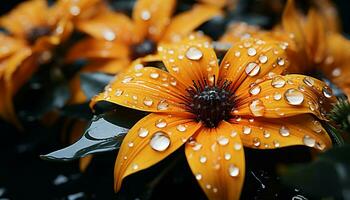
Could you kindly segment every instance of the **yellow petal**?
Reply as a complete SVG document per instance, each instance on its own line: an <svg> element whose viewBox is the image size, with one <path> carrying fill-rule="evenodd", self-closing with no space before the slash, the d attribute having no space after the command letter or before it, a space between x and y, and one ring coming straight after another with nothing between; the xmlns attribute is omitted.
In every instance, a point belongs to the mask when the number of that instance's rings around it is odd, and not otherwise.
<svg viewBox="0 0 350 200"><path fill-rule="evenodd" d="M135 23L136 33L139 34L140 38L144 38L148 37L150 39L154 41L158 41L163 33L165 28L168 24L170 22L170 18L173 12L175 6L176 0L138 0L134 7L132 16Z"/></svg>
<svg viewBox="0 0 350 200"><path fill-rule="evenodd" d="M163 62L170 74L171 74L188 87L193 85L193 81L197 82L198 80L202 85L205 80L209 83L213 83L214 77L218 78L218 65L216 55L213 49L211 48L210 43L206 38L199 36L195 35L191 35L185 39L180 42L176 43L161 44L158 50Z"/></svg>
<svg viewBox="0 0 350 200"><path fill-rule="evenodd" d="M193 173L202 189L210 200L214 200L218 199L223 200L239 200L240 195L244 180L245 172L245 165L244 152L239 134L232 135L232 131L234 131L234 127L226 121L221 122L217 128L210 129L204 128L200 129L196 134L193 141L187 143L185 149L186 157Z"/></svg>
<svg viewBox="0 0 350 200"><path fill-rule="evenodd" d="M323 82L307 76L299 75L288 75L284 76L276 76L273 78L257 84L252 84L251 88L244 88L238 90L237 94L237 103L235 109L234 114L268 118L278 118L299 115L299 114L310 113L315 115L321 119L326 119L325 114L332 108L332 104L336 102L336 98L332 94L332 90Z"/></svg>
<svg viewBox="0 0 350 200"><path fill-rule="evenodd" d="M115 190L117 191L120 189L122 181L126 176L147 168L157 163L165 158L185 143L201 125L200 124L189 119L168 115L154 114L150 114L138 122L128 133L124 139L118 154L115 166L114 174L115 180Z"/></svg>
<svg viewBox="0 0 350 200"><path fill-rule="evenodd" d="M174 77L162 70L151 67L145 67L141 64L137 64L133 63L129 71L116 76L115 80L113 81L106 87L105 92L101 93L92 100L91 107L99 101L106 101L135 109L151 112L180 113L186 112L184 105L180 103L185 102L185 91L186 87Z"/></svg>
<svg viewBox="0 0 350 200"><path fill-rule="evenodd" d="M237 119L233 119L230 121L235 128L235 130L240 136L245 147L264 149L271 149L296 145L302 145L314 148L322 151L331 147L332 143L330 138L327 133L323 128L320 122L312 116L308 114L297 115L299 116L281 118L277 120L265 118L243 118L237 121Z"/></svg>
<svg viewBox="0 0 350 200"><path fill-rule="evenodd" d="M182 38L188 35L192 32L199 26L205 22L216 16L219 16L221 13L220 9L214 6L206 5L194 5L194 7L190 10L182 13L174 17L171 21L169 25L168 25L164 34L162 37L162 41L178 41Z"/></svg>

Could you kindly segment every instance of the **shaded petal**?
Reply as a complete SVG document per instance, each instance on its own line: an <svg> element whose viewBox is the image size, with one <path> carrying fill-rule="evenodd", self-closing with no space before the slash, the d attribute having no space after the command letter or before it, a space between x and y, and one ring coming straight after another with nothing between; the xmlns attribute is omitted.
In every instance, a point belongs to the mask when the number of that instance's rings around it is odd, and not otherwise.
<svg viewBox="0 0 350 200"><path fill-rule="evenodd" d="M197 133L194 140L187 143L185 149L186 157L193 173L194 174L202 189L210 200L218 199L223 200L230 200L239 199L244 180L245 172L245 165L244 152L242 146L241 140L238 134L231 136L232 131L234 130L234 126L224 121L219 124L217 128L213 129L201 128Z"/></svg>
<svg viewBox="0 0 350 200"><path fill-rule="evenodd" d="M285 48L288 48L288 43L272 39L261 39L252 37L250 38L244 39L234 45L226 54L220 66L220 78L232 81L232 87L233 91L237 90L238 88L243 90L248 88L250 84L261 79L268 78L274 75L283 73L289 65L289 61L287 58Z"/></svg>
<svg viewBox="0 0 350 200"><path fill-rule="evenodd" d="M322 14L322 16L325 21L326 26L327 24L327 30L335 33L341 31L340 25L341 27L341 25L337 9L334 4L331 0L320 0L312 2L315 3L318 11L321 16Z"/></svg>
<svg viewBox="0 0 350 200"><path fill-rule="evenodd" d="M130 18L122 13L118 13L110 11L106 11L98 15L91 19L78 21L77 24L78 30L88 34L97 39L111 41L119 41L124 43L129 44L133 41L136 34L134 34L134 27Z"/></svg>
<svg viewBox="0 0 350 200"><path fill-rule="evenodd" d="M174 0L138 0L135 5L132 16L137 30L136 33L140 35L140 38L145 38L149 36L148 38L158 42L160 38L166 27L170 22L170 18L174 10L176 1Z"/></svg>
<svg viewBox="0 0 350 200"><path fill-rule="evenodd" d="M263 32L260 28L259 26L251 25L248 24L244 22L236 22L229 24L225 33L219 40L219 41L223 43L228 43L233 44L240 41L240 40L254 36L254 37L259 34Z"/></svg>
<svg viewBox="0 0 350 200"><path fill-rule="evenodd" d="M160 44L158 50L163 62L170 74L174 76L180 81L187 86L192 86L194 81L200 81L201 83L205 80L212 82L214 76L218 77L218 65L216 55L210 44L208 39L197 34L198 35L191 35L187 38L178 43L174 43Z"/></svg>
<svg viewBox="0 0 350 200"><path fill-rule="evenodd" d="M172 19L170 24L168 25L164 34L162 37L162 41L178 41L182 38L188 35L192 32L199 26L205 22L216 16L218 16L221 14L221 10L218 8L214 6L206 5L201 5L197 4L199 5L194 5L194 7L190 10L182 13L178 15Z"/></svg>
<svg viewBox="0 0 350 200"><path fill-rule="evenodd" d="M131 174L147 168L159 162L176 150L186 142L201 125L200 124L189 119L169 115L151 114L142 119L136 124L133 127L128 133L124 139L118 154L115 166L114 174L115 180L115 190L117 191L120 189L122 181L125 177ZM156 126L160 121L165 122L165 126Z"/></svg>
<svg viewBox="0 0 350 200"><path fill-rule="evenodd" d="M186 111L183 104L186 100L184 94L186 87L174 77L162 70L151 67L143 67L143 65L139 63L133 63L129 71L119 75L107 86L104 93L101 93L94 98L91 103L91 108L99 101L106 101L135 109L152 112L181 113Z"/></svg>
<svg viewBox="0 0 350 200"><path fill-rule="evenodd" d="M273 78L253 85L249 88L239 89L237 93L237 102L234 113L236 115L244 115L269 118L278 118L298 115L299 114L310 113L315 115L321 119L326 119L325 114L332 108L332 104L336 102L336 98L332 94L332 90L323 82L307 76L299 75L287 75L285 76L277 76Z"/></svg>
<svg viewBox="0 0 350 200"><path fill-rule="evenodd" d="M315 148L319 150L326 150L332 146L331 140L327 133L323 128L320 122L311 115L308 114L298 115L298 116L282 118L277 120L264 118L243 118L238 121L234 119L230 121L235 128L235 130L240 136L245 147L264 149L270 149L298 145L303 145Z"/></svg>
<svg viewBox="0 0 350 200"><path fill-rule="evenodd" d="M72 47L71 48L67 54L67 56L66 60L69 62L73 61L77 59L85 58L88 59L106 59L127 58L129 55L129 49L125 44L118 42L112 42L104 40L99 40L91 38L87 38L78 42Z"/></svg>

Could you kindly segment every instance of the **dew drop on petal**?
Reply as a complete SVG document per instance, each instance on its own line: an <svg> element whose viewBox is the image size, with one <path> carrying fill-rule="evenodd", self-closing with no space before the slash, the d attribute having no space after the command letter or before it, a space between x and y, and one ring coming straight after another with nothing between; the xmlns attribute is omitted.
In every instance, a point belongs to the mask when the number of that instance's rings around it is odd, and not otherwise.
<svg viewBox="0 0 350 200"><path fill-rule="evenodd" d="M163 119L158 119L160 120L157 120L155 124L157 126L155 127L162 128L163 128L167 126L167 122Z"/></svg>
<svg viewBox="0 0 350 200"><path fill-rule="evenodd" d="M112 41L115 40L116 36L114 32L109 30L107 30L103 32L103 38L108 41Z"/></svg>
<svg viewBox="0 0 350 200"><path fill-rule="evenodd" d="M229 139L226 137L221 135L221 136L218 137L217 140L218 143L223 146L227 145L229 143Z"/></svg>
<svg viewBox="0 0 350 200"><path fill-rule="evenodd" d="M260 70L260 66L257 64L253 62L249 63L248 63L245 69L246 74L253 77L254 76L258 74Z"/></svg>
<svg viewBox="0 0 350 200"><path fill-rule="evenodd" d="M151 139L149 145L150 143L151 148L157 151L165 151L170 145L170 139L167 134L161 131L158 131L154 133Z"/></svg>
<svg viewBox="0 0 350 200"><path fill-rule="evenodd" d="M129 146L130 148L134 146L134 143L133 142L129 142L128 144L128 148Z"/></svg>
<svg viewBox="0 0 350 200"><path fill-rule="evenodd" d="M198 61L196 60L200 60L203 56L203 54L198 48L194 47L190 47L186 52L186 54L185 54L188 59Z"/></svg>
<svg viewBox="0 0 350 200"><path fill-rule="evenodd" d="M264 55L261 55L259 58L260 63L264 64L265 63L268 61L268 57Z"/></svg>
<svg viewBox="0 0 350 200"><path fill-rule="evenodd" d="M149 20L151 17L151 13L147 10L143 10L141 13L141 19L145 21Z"/></svg>
<svg viewBox="0 0 350 200"><path fill-rule="evenodd" d="M195 178L198 180L201 180L202 179L202 175L200 173L196 173L198 174L195 174Z"/></svg>
<svg viewBox="0 0 350 200"><path fill-rule="evenodd" d="M272 87L277 88L281 88L285 85L286 81L280 76L277 76L273 78L271 82Z"/></svg>
<svg viewBox="0 0 350 200"><path fill-rule="evenodd" d="M230 160L232 156L231 155L230 153L225 153L224 156L225 161L226 160Z"/></svg>
<svg viewBox="0 0 350 200"><path fill-rule="evenodd" d="M243 126L243 134L250 134L251 132L251 128L248 126Z"/></svg>
<svg viewBox="0 0 350 200"><path fill-rule="evenodd" d="M277 63L279 66L283 66L285 63L284 59L283 58L279 58L277 59Z"/></svg>
<svg viewBox="0 0 350 200"><path fill-rule="evenodd" d="M186 130L186 126L181 124L178 124L180 125L176 125L178 126L176 127L178 131L183 132L187 131Z"/></svg>
<svg viewBox="0 0 350 200"><path fill-rule="evenodd" d="M258 84L257 86L254 86L254 87L250 89L250 94L255 95L259 94L261 90L261 88Z"/></svg>
<svg viewBox="0 0 350 200"><path fill-rule="evenodd" d="M139 137L143 138L147 136L149 132L146 128L141 127L138 131L138 133Z"/></svg>
<svg viewBox="0 0 350 200"><path fill-rule="evenodd" d="M122 83L128 83L132 80L134 79L131 77L125 77L122 81Z"/></svg>
<svg viewBox="0 0 350 200"><path fill-rule="evenodd" d="M133 164L132 167L133 170L136 170L140 167L136 164Z"/></svg>
<svg viewBox="0 0 350 200"><path fill-rule="evenodd" d="M341 75L341 69L337 68L335 68L334 70L333 68L332 75L333 77L337 77Z"/></svg>
<svg viewBox="0 0 350 200"><path fill-rule="evenodd" d="M279 101L282 97L281 93L277 92L275 92L273 96L274 100L278 101L278 99Z"/></svg>
<svg viewBox="0 0 350 200"><path fill-rule="evenodd" d="M271 135L269 131L264 130L263 132L263 136L266 138L269 138Z"/></svg>
<svg viewBox="0 0 350 200"><path fill-rule="evenodd" d="M165 101L167 100L162 100L158 103L157 108L159 110L167 110L169 106L169 104Z"/></svg>
<svg viewBox="0 0 350 200"><path fill-rule="evenodd" d="M330 88L326 86L322 88L322 92L325 97L327 98L331 98L332 96L332 92Z"/></svg>
<svg viewBox="0 0 350 200"><path fill-rule="evenodd" d="M279 141L275 140L273 142L274 147L278 148L279 146L280 148L280 144Z"/></svg>
<svg viewBox="0 0 350 200"><path fill-rule="evenodd" d="M238 167L232 164L231 164L228 169L229 175L232 177L237 177L239 175L239 171L240 171Z"/></svg>
<svg viewBox="0 0 350 200"><path fill-rule="evenodd" d="M247 51L248 55L251 56L255 56L256 54L256 49L254 48L249 48Z"/></svg>
<svg viewBox="0 0 350 200"><path fill-rule="evenodd" d="M314 119L313 124L312 130L316 132L317 133L321 133L323 129L321 123L319 121L315 120Z"/></svg>
<svg viewBox="0 0 350 200"><path fill-rule="evenodd" d="M236 132L238 131L233 130L231 133L231 137L236 137L238 133Z"/></svg>
<svg viewBox="0 0 350 200"><path fill-rule="evenodd" d="M115 92L115 96L119 97L120 96L123 94L123 90L117 89Z"/></svg>
<svg viewBox="0 0 350 200"><path fill-rule="evenodd" d="M279 130L279 133L284 137L286 137L290 135L290 132L288 128L284 126L281 126Z"/></svg>
<svg viewBox="0 0 350 200"><path fill-rule="evenodd" d="M153 100L147 97L145 97L143 101L144 105L145 105L149 107L153 105Z"/></svg>
<svg viewBox="0 0 350 200"><path fill-rule="evenodd" d="M301 105L303 103L304 99L304 97L303 93L295 89L291 88L292 89L288 89L284 94L284 96L288 104L293 105Z"/></svg>
<svg viewBox="0 0 350 200"><path fill-rule="evenodd" d="M262 101L259 99L257 99L252 101L249 107L251 112L254 116L263 116L263 115L265 111L265 106L264 106Z"/></svg>
<svg viewBox="0 0 350 200"><path fill-rule="evenodd" d="M199 160L201 164L202 163L206 163L207 159L208 158L204 156L200 156Z"/></svg>
<svg viewBox="0 0 350 200"><path fill-rule="evenodd" d="M303 82L307 85L311 87L314 85L314 81L313 78L309 77L305 77L303 80Z"/></svg>
<svg viewBox="0 0 350 200"><path fill-rule="evenodd" d="M306 134L303 138L303 142L306 146L313 147L315 146L316 142L317 141L313 138L307 135Z"/></svg>
<svg viewBox="0 0 350 200"><path fill-rule="evenodd" d="M236 142L235 144L234 142L234 149L238 151L239 150L243 147L242 146L241 144Z"/></svg>
<svg viewBox="0 0 350 200"><path fill-rule="evenodd" d="M150 77L154 79L157 79L159 77L159 73L155 72L151 72L153 73L150 73Z"/></svg>
<svg viewBox="0 0 350 200"><path fill-rule="evenodd" d="M253 140L253 144L255 147L259 147L261 143L259 138L254 138Z"/></svg>

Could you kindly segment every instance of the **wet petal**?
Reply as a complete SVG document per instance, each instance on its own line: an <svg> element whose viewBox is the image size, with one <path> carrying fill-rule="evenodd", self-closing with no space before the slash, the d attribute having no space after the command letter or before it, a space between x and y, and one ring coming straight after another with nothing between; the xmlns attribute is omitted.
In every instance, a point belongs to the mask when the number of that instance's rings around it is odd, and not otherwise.
<svg viewBox="0 0 350 200"><path fill-rule="evenodd" d="M336 99L332 93L331 89L323 82L307 76L299 75L287 75L285 76L276 76L273 78L257 84L252 84L251 88L246 90L240 90L237 94L237 103L234 114L241 115L248 115L257 117L278 118L292 116L300 114L309 113L313 114L322 119L326 119L325 114L332 108L332 103L336 103ZM259 92L254 92L253 88L260 87Z"/></svg>
<svg viewBox="0 0 350 200"><path fill-rule="evenodd" d="M331 147L332 143L330 138L327 133L323 128L320 122L312 116L308 114L298 115L298 116L282 118L277 120L264 118L243 118L237 122L235 119L231 120L236 131L240 136L245 147L261 149L271 149L296 145L303 145L323 151Z"/></svg>
<svg viewBox="0 0 350 200"><path fill-rule="evenodd" d="M172 19L170 24L168 25L164 34L162 37L162 41L178 41L185 36L189 35L192 32L199 26L205 22L216 16L219 16L221 13L220 9L214 6L204 5L196 5L190 10L182 13L176 16Z"/></svg>
<svg viewBox="0 0 350 200"><path fill-rule="evenodd" d="M129 55L129 49L125 44L118 42L112 42L104 40L100 40L91 38L87 38L78 42L71 48L67 54L67 56L66 60L69 62L74 61L74 60L83 58L90 59L102 59L102 58L106 59L127 58Z"/></svg>
<svg viewBox="0 0 350 200"><path fill-rule="evenodd" d="M147 168L157 163L165 158L185 143L201 125L189 119L181 118L169 115L150 114L138 122L128 133L124 139L121 147L119 151L115 166L114 174L115 180L115 190L117 191L120 189L122 181L125 177L131 174ZM183 127L185 128L178 128Z"/></svg>
<svg viewBox="0 0 350 200"><path fill-rule="evenodd" d="M186 111L183 104L186 100L184 94L186 87L180 83L177 79L166 72L152 67L145 67L141 64L137 64L133 63L128 72L119 75L106 87L105 92L101 93L92 100L91 107L99 101L106 101L135 109L152 112L180 113Z"/></svg>
<svg viewBox="0 0 350 200"><path fill-rule="evenodd" d="M230 24L225 32L225 34L218 40L223 43L228 43L233 44L240 41L240 40L248 38L254 36L263 32L258 26L250 25L244 22L235 22Z"/></svg>
<svg viewBox="0 0 350 200"><path fill-rule="evenodd" d="M244 39L234 45L226 54L221 64L219 77L222 79L226 79L232 81L232 90L243 90L247 89L249 85L256 81L259 81L270 77L277 74L282 74L289 64L289 61L286 57L286 53L285 48L288 48L288 43L271 39L261 39L252 37L250 38Z"/></svg>
<svg viewBox="0 0 350 200"><path fill-rule="evenodd" d="M170 0L166 1L162 0L138 0L135 5L133 12L133 19L135 23L136 33L138 33L142 39L148 36L150 37L148 38L158 42L165 28L168 24L174 8L176 3L175 0Z"/></svg>
<svg viewBox="0 0 350 200"><path fill-rule="evenodd" d="M191 35L187 38L178 43L168 44L161 44L158 50L163 62L170 74L174 76L180 81L187 86L192 86L194 81L200 81L202 84L205 79L208 83L214 81L214 75L217 79L218 71L218 65L216 55L210 44L209 40L197 34L198 35Z"/></svg>
<svg viewBox="0 0 350 200"><path fill-rule="evenodd" d="M223 121L216 129L209 129L203 128L197 132L197 136L194 136L194 140L187 143L185 149L186 157L193 173L200 185L202 189L210 200L219 199L225 200L232 199L239 199L244 180L245 172L245 164L244 153L241 140L238 134L232 134L235 127L228 123Z"/></svg>
<svg viewBox="0 0 350 200"><path fill-rule="evenodd" d="M116 41L123 42L127 44L131 43L134 39L135 34L134 33L134 27L130 18L123 14L110 11L105 11L107 12L102 13L91 19L87 20L82 20L77 23L78 30L88 34L97 39L111 41Z"/></svg>

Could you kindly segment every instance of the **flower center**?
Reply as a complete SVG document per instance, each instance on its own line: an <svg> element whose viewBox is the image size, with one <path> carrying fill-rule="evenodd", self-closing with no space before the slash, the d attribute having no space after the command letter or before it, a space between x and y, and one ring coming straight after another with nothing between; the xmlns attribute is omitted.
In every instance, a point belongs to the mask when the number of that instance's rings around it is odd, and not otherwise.
<svg viewBox="0 0 350 200"><path fill-rule="evenodd" d="M32 44L36 42L35 41L39 38L43 36L48 35L51 33L51 28L46 26L39 26L37 27L36 27L30 30L27 34L27 39L31 45Z"/></svg>
<svg viewBox="0 0 350 200"><path fill-rule="evenodd" d="M227 81L222 82L212 86L207 84L205 80L204 86L200 83L196 84L194 81L194 86L187 89L190 99L189 104L188 102L187 107L191 113L195 114L197 121L203 122L206 127L212 128L217 126L220 121L228 119L232 117L231 112L234 107L235 103L235 98L233 93L231 92L230 87L231 83Z"/></svg>
<svg viewBox="0 0 350 200"><path fill-rule="evenodd" d="M131 58L134 59L155 53L157 49L157 46L155 42L151 40L147 39L146 39L142 42L131 46Z"/></svg>

